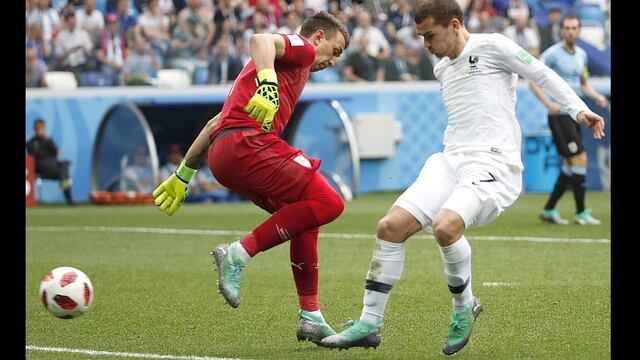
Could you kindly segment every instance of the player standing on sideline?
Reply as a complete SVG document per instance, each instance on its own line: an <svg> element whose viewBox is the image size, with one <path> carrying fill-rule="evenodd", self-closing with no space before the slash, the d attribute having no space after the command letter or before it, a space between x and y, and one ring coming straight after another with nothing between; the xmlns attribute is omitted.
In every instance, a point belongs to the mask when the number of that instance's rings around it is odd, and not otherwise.
<svg viewBox="0 0 640 360"><path fill-rule="evenodd" d="M358 321L348 321L349 327L339 334L324 338L320 345L338 348L375 347L380 344L384 310L393 287L399 280L403 270L406 240L420 230L430 228L436 239L444 266L444 271L453 306L449 328L441 350L449 356L466 346L476 318L481 310L481 303L472 295L471 276L471 248L463 233L466 228L485 225L494 219L517 199L522 189L521 132L515 113L517 74L535 81L566 105L572 118L589 126L598 140L603 136L604 120L590 110L558 75L502 34L469 34L463 24L463 14L456 0L432 0L418 3L414 19L418 33L424 37L424 47L440 59L433 70L441 86L442 95L448 115L448 124L444 134L444 152L434 154L427 159L417 179L396 201L377 226L376 243L366 279L362 313Z"/></svg>
<svg viewBox="0 0 640 360"><path fill-rule="evenodd" d="M346 27L328 13L321 11L302 23L300 35L290 34L256 34L251 37L250 46L252 59L242 70L229 93L221 112L207 123L190 148L176 172L153 192L156 205L169 216L175 213L185 198L189 182L208 150L208 164L215 178L225 187L249 199L272 215L241 240L217 246L212 253L219 273L218 287L226 302L235 308L239 306L239 288L242 271L253 256L289 240L291 264L300 304L300 324L296 334L298 339L318 342L324 337L335 333L322 317L318 302L318 265L317 242L319 227L336 219L344 209L343 201L319 172L320 160L311 158L298 149L293 148L278 136L285 127L311 72L333 66L350 41Z"/></svg>
<svg viewBox="0 0 640 360"><path fill-rule="evenodd" d="M535 83L530 82L531 89L548 110L548 121L557 150L564 158L562 167L551 194L540 214L540 219L550 223L566 225L569 221L561 217L555 206L569 185L573 188L576 210L573 222L583 225L598 225L602 222L591 215L591 209L585 208L585 187L587 164L587 154L584 149L579 124L573 121L568 112L552 99L547 98L541 89ZM607 99L593 89L587 79L587 54L583 49L576 45L580 30L580 21L575 15L562 18L560 32L561 41L552 46L542 54L540 60L560 75L572 88L579 95L585 94L595 101L598 106L603 107L607 106Z"/></svg>

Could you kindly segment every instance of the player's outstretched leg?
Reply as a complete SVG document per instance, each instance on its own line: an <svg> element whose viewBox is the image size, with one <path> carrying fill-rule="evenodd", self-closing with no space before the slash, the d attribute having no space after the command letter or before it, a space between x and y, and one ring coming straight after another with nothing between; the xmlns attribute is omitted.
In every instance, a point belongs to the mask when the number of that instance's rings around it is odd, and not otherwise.
<svg viewBox="0 0 640 360"><path fill-rule="evenodd" d="M481 302L475 296L470 304L465 310L452 312L450 319L451 321L448 332L445 338L442 350L444 354L449 355L454 354L463 348L467 344L472 331L473 326L476 319L482 310Z"/></svg>
<svg viewBox="0 0 640 360"><path fill-rule="evenodd" d="M349 320L345 325L346 329L338 334L326 337L321 341L320 345L326 347L332 348L347 349L354 347L362 347L367 348L371 347L375 348L381 344L381 337L380 330L383 324L375 325L371 325L361 321Z"/></svg>
<svg viewBox="0 0 640 360"><path fill-rule="evenodd" d="M237 241L230 244L222 244L216 247L211 254L214 258L218 273L218 288L227 303L234 308L238 307L240 303L239 296L239 288L241 275L247 263L238 255L239 249L242 245Z"/></svg>
<svg viewBox="0 0 640 360"><path fill-rule="evenodd" d="M311 341L319 345L322 339L328 336L335 335L336 333L325 320L322 315L316 316L310 312L304 310L300 310L300 322L296 334L298 341Z"/></svg>

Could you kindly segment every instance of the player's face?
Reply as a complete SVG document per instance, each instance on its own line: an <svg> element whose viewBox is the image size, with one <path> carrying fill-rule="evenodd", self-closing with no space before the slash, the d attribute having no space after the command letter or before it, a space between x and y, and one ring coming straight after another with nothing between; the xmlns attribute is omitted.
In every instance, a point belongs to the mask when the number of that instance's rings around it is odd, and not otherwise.
<svg viewBox="0 0 640 360"><path fill-rule="evenodd" d="M425 49L434 55L440 58L450 55L455 49L455 32L452 25L453 19L446 28L442 25L435 23L434 17L428 17L419 24L416 24L417 33L423 37Z"/></svg>
<svg viewBox="0 0 640 360"><path fill-rule="evenodd" d="M565 19L562 24L562 26L560 30L560 34L563 40L567 42L568 44L572 45L576 43L580 30L579 22L578 19Z"/></svg>
<svg viewBox="0 0 640 360"><path fill-rule="evenodd" d="M345 39L341 32L337 31L331 39L326 39L324 31L319 30L312 36L312 40L315 47L316 53L315 61L311 66L310 72L322 70L327 67L335 65L339 56L341 55L345 47Z"/></svg>
<svg viewBox="0 0 640 360"><path fill-rule="evenodd" d="M45 126L43 123L38 122L35 126L35 132L37 136L44 136L46 135L46 131Z"/></svg>

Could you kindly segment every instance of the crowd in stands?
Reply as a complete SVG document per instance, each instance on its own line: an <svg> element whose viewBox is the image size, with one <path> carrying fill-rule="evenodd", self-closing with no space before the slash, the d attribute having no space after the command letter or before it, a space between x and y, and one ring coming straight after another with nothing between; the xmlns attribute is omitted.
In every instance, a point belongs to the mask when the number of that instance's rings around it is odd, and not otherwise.
<svg viewBox="0 0 640 360"><path fill-rule="evenodd" d="M319 10L328 11L346 24L352 39L352 45L341 57L336 67L312 74L311 82L413 81L434 79L432 68L437 59L424 50L422 39L415 31L413 21L413 0L102 0L26 0L26 87L47 87L45 74L49 71L67 71L73 74L79 86L113 86L156 85L158 69L182 69L194 85L231 83L249 59L249 39L254 33L299 32L301 22ZM536 56L559 39L559 22L563 15L575 13L582 19L584 37L600 50L608 49L610 42L609 0L458 0L464 12L466 27L472 32L499 32L509 37Z"/></svg>

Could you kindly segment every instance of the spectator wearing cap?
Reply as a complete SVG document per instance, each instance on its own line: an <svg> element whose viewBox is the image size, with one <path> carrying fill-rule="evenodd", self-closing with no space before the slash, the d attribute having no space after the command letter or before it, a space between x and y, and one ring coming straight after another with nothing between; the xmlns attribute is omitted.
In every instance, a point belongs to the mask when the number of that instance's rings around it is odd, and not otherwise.
<svg viewBox="0 0 640 360"><path fill-rule="evenodd" d="M76 19L74 13L67 13L64 18L65 22L65 27L58 35L55 45L55 53L58 64L57 69L64 71L70 71L74 73L78 82L81 83L79 74L83 71L91 70L88 60L93 48L93 44L87 31L76 26Z"/></svg>
<svg viewBox="0 0 640 360"><path fill-rule="evenodd" d="M101 35L100 47L96 52L96 57L100 65L100 70L108 76L112 78L112 84L121 84L120 77L121 71L127 55L127 43L123 34L120 30L117 14L111 13L107 15L107 24L106 28Z"/></svg>

